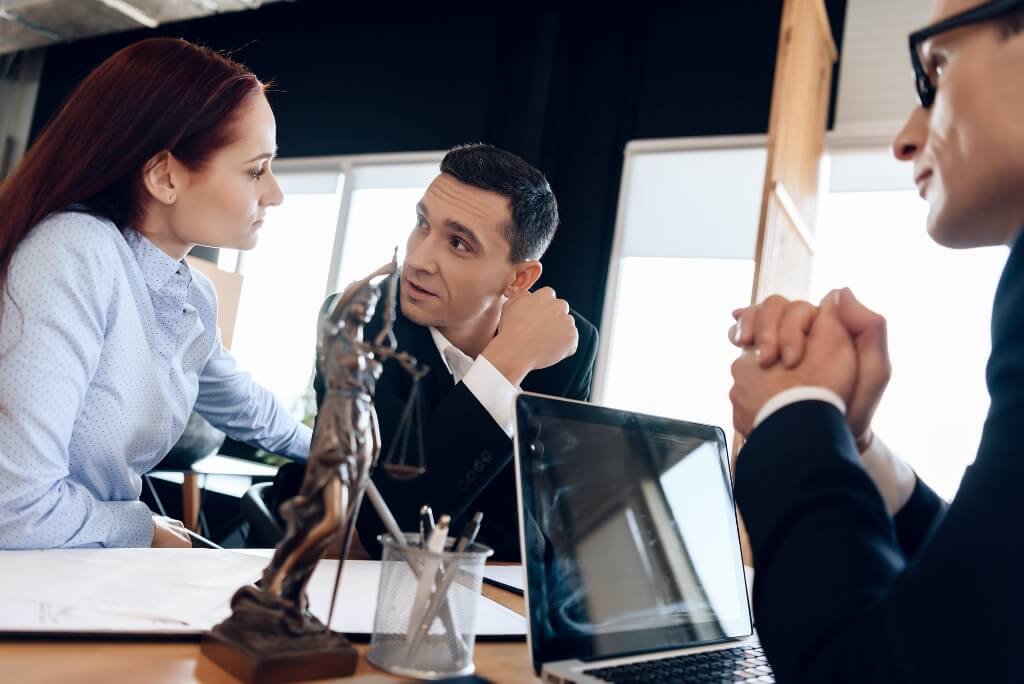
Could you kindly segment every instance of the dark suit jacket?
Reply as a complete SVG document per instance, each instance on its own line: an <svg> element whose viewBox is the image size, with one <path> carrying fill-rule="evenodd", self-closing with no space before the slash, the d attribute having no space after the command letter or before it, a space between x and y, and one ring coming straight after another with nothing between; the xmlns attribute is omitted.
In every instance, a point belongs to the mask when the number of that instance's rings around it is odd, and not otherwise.
<svg viewBox="0 0 1024 684"><path fill-rule="evenodd" d="M1024 247L1019 239L1011 252L995 296L992 326L993 347L986 372L991 404L976 462L968 468L955 499L948 508L921 482L894 522L887 514L879 494L860 464L856 447L841 413L830 405L811 401L791 405L772 415L751 434L737 461L736 497L749 531L755 565L754 610L760 637L780 682L1024 682L1018 656L1024 611L1024 535L1020 532L1024 521L1024 454L1019 429L1024 417Z"/></svg>
<svg viewBox="0 0 1024 684"><path fill-rule="evenodd" d="M428 328L416 324L405 317L399 308L394 330L400 348L431 368L420 387L427 472L414 480L394 481L378 466L372 477L403 531L418 531L419 510L425 503L431 506L435 515L451 514L455 536L476 511L485 513L479 540L495 549L494 560L519 560L518 510L511 440L463 383L456 385L442 360ZM522 383L523 390L581 400L589 399L598 342L597 330L579 314L572 312L580 338L576 354L553 366L530 373ZM376 388L375 404L381 429L382 458L388 453L412 385L410 378L395 362L387 362ZM357 522L360 539L373 557L379 557L381 547L375 538L386 530L370 503L364 501ZM373 339L382 324L383 307L379 307L373 321L365 329L365 339ZM319 368L314 382L319 406L324 388Z"/></svg>

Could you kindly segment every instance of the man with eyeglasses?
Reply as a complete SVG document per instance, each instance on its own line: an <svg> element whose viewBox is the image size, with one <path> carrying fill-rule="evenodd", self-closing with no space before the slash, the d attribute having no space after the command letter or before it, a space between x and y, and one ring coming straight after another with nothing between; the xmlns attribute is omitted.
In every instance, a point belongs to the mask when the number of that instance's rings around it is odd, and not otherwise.
<svg viewBox="0 0 1024 684"><path fill-rule="evenodd" d="M890 376L885 320L859 303L848 289L832 292L817 306L773 296L759 305L737 311L730 339L745 351L732 366L734 425L747 439L736 465L736 498L749 530L755 568L754 610L760 638L780 682L1024 682L1017 656L1024 612L1024 532L1024 446L1020 426L1024 424L1024 245L1019 237L1024 220L1024 1L938 0L930 26L910 36L911 59L920 103L892 145L896 158L913 163L915 181L929 205L928 232L936 242L954 249L1007 244L1011 249L994 301L987 381L992 402L975 463L966 472L955 500L948 506L871 432L871 419ZM939 321L934 331L939 344L943 329L957 321Z"/></svg>

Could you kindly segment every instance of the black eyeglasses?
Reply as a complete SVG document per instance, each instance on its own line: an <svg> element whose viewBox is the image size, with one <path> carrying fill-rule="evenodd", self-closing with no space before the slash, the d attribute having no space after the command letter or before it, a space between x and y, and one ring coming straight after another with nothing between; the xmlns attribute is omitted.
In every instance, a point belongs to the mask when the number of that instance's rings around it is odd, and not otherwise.
<svg viewBox="0 0 1024 684"><path fill-rule="evenodd" d="M909 37L909 45L915 78L915 85L920 103L926 109L931 107L935 99L936 87L921 59L920 48L921 43L935 36L957 28L997 18L1014 10L1024 7L1024 0L993 0L912 33Z"/></svg>

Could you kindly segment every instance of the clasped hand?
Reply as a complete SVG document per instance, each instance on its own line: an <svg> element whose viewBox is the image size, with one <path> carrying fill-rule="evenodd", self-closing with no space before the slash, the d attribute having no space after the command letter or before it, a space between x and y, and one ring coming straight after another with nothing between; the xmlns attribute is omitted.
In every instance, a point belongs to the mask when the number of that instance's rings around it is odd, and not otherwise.
<svg viewBox="0 0 1024 684"><path fill-rule="evenodd" d="M848 424L862 451L870 443L872 418L891 375L891 368L887 348L885 319L860 303L849 289L831 291L817 307L805 301L791 301L775 294L759 304L734 311L735 324L729 330L730 340L743 351L731 367L734 383L730 392L735 430L745 437L751 432L758 412L772 397L785 390L801 386L823 387L834 392L846 403Z"/></svg>
<svg viewBox="0 0 1024 684"><path fill-rule="evenodd" d="M533 292L524 292L504 303L497 334L483 351L483 355L514 385L519 385L529 372L553 366L576 352L579 340L579 335L568 302L558 298L553 288L545 287Z"/></svg>

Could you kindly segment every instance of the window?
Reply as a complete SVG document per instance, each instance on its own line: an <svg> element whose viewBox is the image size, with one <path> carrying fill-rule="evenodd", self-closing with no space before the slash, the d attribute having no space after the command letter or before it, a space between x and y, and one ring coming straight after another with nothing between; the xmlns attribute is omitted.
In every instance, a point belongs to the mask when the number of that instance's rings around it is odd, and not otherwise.
<svg viewBox="0 0 1024 684"><path fill-rule="evenodd" d="M766 159L763 136L738 138L632 142L627 146L615 242L606 295L604 336L594 400L611 406L719 426L732 444L732 414L727 392L731 384L730 366L737 353L727 338L731 310L750 301L753 276L754 254Z"/></svg>
<svg viewBox="0 0 1024 684"><path fill-rule="evenodd" d="M875 418L874 429L894 451L910 463L926 483L947 499L954 495L966 466L974 460L988 403L983 371L990 349L990 317L995 288L1007 255L1007 249L952 250L938 246L927 234L925 226L928 207L913 188L910 167L894 161L884 149L840 150L832 153L829 189L821 198L812 291L815 301L834 287L849 286L863 303L887 317L893 376Z"/></svg>
<svg viewBox="0 0 1024 684"><path fill-rule="evenodd" d="M241 367L278 397L297 418L304 418L311 412L311 385L314 362L318 311L325 296L390 260L395 246L402 248L415 220L415 205L437 172L442 153L304 160L278 160L274 169L285 195L285 203L268 211L256 248L244 253L221 249L218 266L243 274L243 280L232 350Z"/></svg>
<svg viewBox="0 0 1024 684"><path fill-rule="evenodd" d="M339 171L283 171L277 176L287 199L283 204L268 211L255 248L240 255L221 252L220 268L235 264L243 276L241 293L232 350L242 368L252 374L254 379L272 392L300 419L306 412L301 400L310 380L315 352L316 316L327 282L344 177Z"/></svg>
<svg viewBox="0 0 1024 684"><path fill-rule="evenodd" d="M408 236L415 224L415 207L429 184L438 174L438 160L433 162L358 166L352 170L352 191L343 232L344 237L340 266L334 281L336 290L343 289L346 284L365 276L373 269L389 261L394 249L398 247L399 262L403 259Z"/></svg>
<svg viewBox="0 0 1024 684"><path fill-rule="evenodd" d="M627 147L616 236L606 296L605 329L594 400L612 406L718 425L732 440L729 367L737 352L726 338L730 310L749 301L765 159L763 138L634 142ZM956 252L936 245L926 233L927 205L916 195L909 168L893 160L882 146L831 149L824 163L810 298L816 302L831 288L849 286L864 303L887 317L894 374L873 422L877 433L943 497L953 497L966 466L974 459L988 405L983 372L990 349L989 330L992 298L1008 252L1004 247Z"/></svg>

